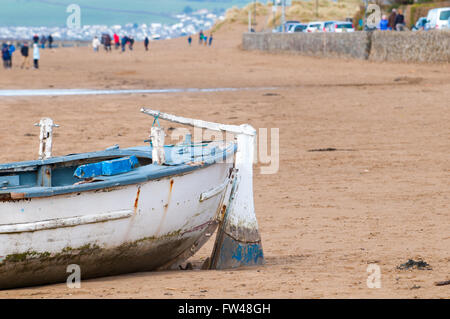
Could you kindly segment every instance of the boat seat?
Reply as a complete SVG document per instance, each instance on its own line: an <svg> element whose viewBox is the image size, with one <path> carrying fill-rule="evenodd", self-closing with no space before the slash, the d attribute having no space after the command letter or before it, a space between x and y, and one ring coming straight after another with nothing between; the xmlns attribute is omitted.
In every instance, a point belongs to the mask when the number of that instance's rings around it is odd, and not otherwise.
<svg viewBox="0 0 450 319"><path fill-rule="evenodd" d="M81 165L77 167L73 175L80 179L92 178L98 176L110 176L117 175L123 173L128 172L137 167L139 164L137 157L133 155L133 156L126 157L94 163Z"/></svg>

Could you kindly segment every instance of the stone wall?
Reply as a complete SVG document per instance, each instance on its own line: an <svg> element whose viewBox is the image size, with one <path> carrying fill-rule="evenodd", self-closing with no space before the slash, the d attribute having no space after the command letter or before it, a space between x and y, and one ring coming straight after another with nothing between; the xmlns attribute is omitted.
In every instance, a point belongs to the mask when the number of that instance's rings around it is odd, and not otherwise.
<svg viewBox="0 0 450 319"><path fill-rule="evenodd" d="M430 31L422 32L374 32L372 36L372 42L370 56L370 60L380 61L413 62L450 62L450 31Z"/></svg>
<svg viewBox="0 0 450 319"><path fill-rule="evenodd" d="M372 32L330 33L244 33L243 38L243 50L259 50L271 52L288 51L314 56L331 57L335 56L382 61L423 62L450 62L450 32L442 31L416 32L407 32L378 31Z"/></svg>
<svg viewBox="0 0 450 319"><path fill-rule="evenodd" d="M338 56L358 58L363 59L367 58L367 32L354 32L352 33L262 33L245 33L243 37L243 48L247 50L260 50L272 52L283 51L288 51L299 52L307 55L318 56Z"/></svg>

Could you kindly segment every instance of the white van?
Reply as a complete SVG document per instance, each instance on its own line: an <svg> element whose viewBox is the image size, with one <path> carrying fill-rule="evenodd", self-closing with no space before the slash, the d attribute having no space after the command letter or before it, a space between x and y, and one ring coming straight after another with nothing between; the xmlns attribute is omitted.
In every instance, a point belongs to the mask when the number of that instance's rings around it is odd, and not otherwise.
<svg viewBox="0 0 450 319"><path fill-rule="evenodd" d="M444 29L448 27L448 23L450 16L450 7L446 7L444 8L438 8L432 9L428 12L427 19L427 29Z"/></svg>

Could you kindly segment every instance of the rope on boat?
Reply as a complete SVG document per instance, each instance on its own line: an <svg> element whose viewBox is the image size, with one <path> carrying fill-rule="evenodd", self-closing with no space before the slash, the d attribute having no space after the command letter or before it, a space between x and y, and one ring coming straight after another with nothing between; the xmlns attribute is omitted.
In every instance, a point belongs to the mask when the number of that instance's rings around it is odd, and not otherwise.
<svg viewBox="0 0 450 319"><path fill-rule="evenodd" d="M158 114L154 116L154 120L152 126L152 127L155 125L155 121L157 124L159 128L160 126L160 124L158 119L160 115L160 113L158 113Z"/></svg>

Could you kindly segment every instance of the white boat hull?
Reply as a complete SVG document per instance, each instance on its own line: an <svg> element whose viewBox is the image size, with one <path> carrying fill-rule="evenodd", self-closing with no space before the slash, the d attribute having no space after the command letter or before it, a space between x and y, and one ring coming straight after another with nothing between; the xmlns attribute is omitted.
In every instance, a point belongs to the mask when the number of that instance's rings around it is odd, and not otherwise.
<svg viewBox="0 0 450 319"><path fill-rule="evenodd" d="M79 264L81 271L81 279L131 272L153 270L172 266L192 255L209 238L216 228L222 207L232 163L218 163L180 175L176 175L132 185L46 197L11 200L2 202L2 215L0 227L0 289L65 281L69 275L66 267L71 264Z"/></svg>

